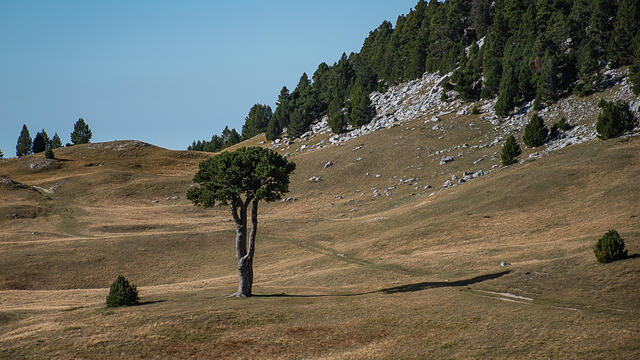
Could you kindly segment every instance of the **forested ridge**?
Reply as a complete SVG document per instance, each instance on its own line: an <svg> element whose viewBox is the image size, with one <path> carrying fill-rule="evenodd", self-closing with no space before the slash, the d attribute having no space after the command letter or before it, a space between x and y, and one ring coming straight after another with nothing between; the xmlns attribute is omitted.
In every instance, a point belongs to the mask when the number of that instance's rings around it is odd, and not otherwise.
<svg viewBox="0 0 640 360"><path fill-rule="evenodd" d="M395 25L386 20L367 36L359 53L343 54L333 66L322 62L310 79L305 72L293 92L283 86L277 99L275 112L267 105L254 105L245 120L240 141L265 132L268 140L280 137L285 127L289 137L296 137L306 132L312 122L327 114L332 130L337 133L343 131L347 124L359 126L371 120L375 114L367 96L373 91L385 91L389 86L419 78L426 72L453 73L445 86L456 91L463 100L498 97L495 108L497 115L506 116L519 102L535 100L534 107L540 109L569 94L587 95L595 92L598 76L607 66L612 68L629 65L635 92L640 94L640 2L636 0L452 0L441 2L420 0L408 14L398 16ZM195 143L190 148L197 150L218 151L218 145L205 149ZM215 134L210 143L217 143Z"/></svg>

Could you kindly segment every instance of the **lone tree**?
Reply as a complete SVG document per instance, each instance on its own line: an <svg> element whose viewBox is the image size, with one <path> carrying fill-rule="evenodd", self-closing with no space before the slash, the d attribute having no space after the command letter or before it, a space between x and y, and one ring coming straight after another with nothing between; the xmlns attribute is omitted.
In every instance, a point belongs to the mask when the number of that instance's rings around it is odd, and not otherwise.
<svg viewBox="0 0 640 360"><path fill-rule="evenodd" d="M16 156L20 157L21 156L27 155L31 152L32 148L32 139L30 135L29 131L26 125L23 125L21 132L17 141L16 150Z"/></svg>
<svg viewBox="0 0 640 360"><path fill-rule="evenodd" d="M501 158L503 166L507 166L513 164L517 162L516 157L522 153L520 146L517 142L516 138L511 134L507 139L501 151Z"/></svg>
<svg viewBox="0 0 640 360"><path fill-rule="evenodd" d="M71 140L74 145L80 144L84 144L89 143L92 137L92 133L89 127L81 117L74 125L74 130L71 134Z"/></svg>
<svg viewBox="0 0 640 360"><path fill-rule="evenodd" d="M239 281L238 290L230 296L247 297L252 296L253 270L253 264L258 218L258 204L260 200L271 202L281 199L282 195L288 192L289 178L296 165L274 151L265 148L255 147L244 147L232 152L226 152L202 161L199 166L199 170L195 175L192 181L201 185L188 190L187 197L195 205L210 208L216 206L229 206L236 225L236 255L238 266ZM247 249L247 219L249 207L251 211L251 231L249 235L249 243Z"/></svg>
<svg viewBox="0 0 640 360"><path fill-rule="evenodd" d="M1 149L0 150L0 159L4 158L4 155Z"/></svg>

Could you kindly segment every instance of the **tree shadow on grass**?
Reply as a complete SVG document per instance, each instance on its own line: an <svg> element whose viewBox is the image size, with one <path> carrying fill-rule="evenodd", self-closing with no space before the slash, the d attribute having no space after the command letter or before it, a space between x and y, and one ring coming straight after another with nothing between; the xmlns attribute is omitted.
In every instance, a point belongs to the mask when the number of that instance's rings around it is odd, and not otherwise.
<svg viewBox="0 0 640 360"><path fill-rule="evenodd" d="M465 286L498 278L510 273L512 271L505 271L497 273L482 275L470 279L447 282L425 282L403 285L379 290L379 292L387 294L411 292L421 291L426 289L444 287L452 287Z"/></svg>
<svg viewBox="0 0 640 360"><path fill-rule="evenodd" d="M149 305L153 304L166 302L168 300L154 300L152 301L141 301L134 305L132 306L140 306Z"/></svg>
<svg viewBox="0 0 640 360"><path fill-rule="evenodd" d="M326 297L340 297L357 296L377 293L392 294L397 293L416 292L432 288L447 287L453 287L466 286L481 282L498 278L510 273L512 271L504 271L497 273L489 274L477 276L469 279L447 282L443 281L439 282L424 282L409 284L366 292L347 294L333 294L311 295L302 295L282 293L272 294L255 294L251 297L280 298L303 298Z"/></svg>

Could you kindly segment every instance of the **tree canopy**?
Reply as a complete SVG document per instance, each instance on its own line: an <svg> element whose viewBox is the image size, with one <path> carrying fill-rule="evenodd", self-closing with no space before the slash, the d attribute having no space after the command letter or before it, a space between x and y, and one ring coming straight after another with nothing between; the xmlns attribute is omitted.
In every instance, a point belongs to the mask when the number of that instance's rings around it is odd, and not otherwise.
<svg viewBox="0 0 640 360"><path fill-rule="evenodd" d="M16 155L18 157L30 154L32 150L32 139L26 124L24 124L20 134L17 141L16 150Z"/></svg>
<svg viewBox="0 0 640 360"><path fill-rule="evenodd" d="M92 137L92 133L88 125L81 117L74 125L74 130L71 134L71 140L74 145L81 144L85 144L89 143Z"/></svg>
<svg viewBox="0 0 640 360"><path fill-rule="evenodd" d="M275 201L281 198L284 193L288 192L289 176L295 169L295 164L273 151L265 148L257 147L244 147L232 152L225 152L200 162L199 169L192 180L202 186L190 189L187 196L194 204L206 207L236 205L253 199L271 201Z"/></svg>

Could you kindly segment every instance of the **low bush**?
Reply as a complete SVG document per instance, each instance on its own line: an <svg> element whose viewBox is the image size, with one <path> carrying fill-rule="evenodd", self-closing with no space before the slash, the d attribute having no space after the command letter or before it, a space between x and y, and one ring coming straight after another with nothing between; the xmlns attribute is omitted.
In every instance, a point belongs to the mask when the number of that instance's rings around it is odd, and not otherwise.
<svg viewBox="0 0 640 360"><path fill-rule="evenodd" d="M599 107L603 110L599 116L596 126L596 130L600 138L604 140L621 136L627 131L633 130L637 124L637 122L629 108L628 104L620 101L614 102L609 102L605 100L600 100Z"/></svg>
<svg viewBox="0 0 640 360"><path fill-rule="evenodd" d="M54 159L55 155L54 156L54 151L49 147L47 147L44 153L45 158L50 159Z"/></svg>
<svg viewBox="0 0 640 360"><path fill-rule="evenodd" d="M625 250L625 243L616 230L610 230L601 237L596 243L593 248L597 260L601 263L608 263L617 260L627 258L627 250Z"/></svg>
<svg viewBox="0 0 640 360"><path fill-rule="evenodd" d="M108 295L106 298L106 306L111 307L128 306L137 304L139 301L138 292L136 286L130 283L123 275L119 275L116 280L112 284Z"/></svg>

